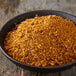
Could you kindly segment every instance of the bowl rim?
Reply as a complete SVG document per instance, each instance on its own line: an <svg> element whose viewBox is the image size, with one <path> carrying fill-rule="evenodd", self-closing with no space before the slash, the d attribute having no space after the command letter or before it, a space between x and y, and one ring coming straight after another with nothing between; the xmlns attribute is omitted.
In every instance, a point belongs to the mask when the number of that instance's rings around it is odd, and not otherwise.
<svg viewBox="0 0 76 76"><path fill-rule="evenodd" d="M0 48L3 54L10 60L14 62L23 66L26 66L31 68L44 69L51 69L49 70L53 69L51 70L58 69L59 69L71 66L75 64L76 64L76 60L66 64L55 66L43 67L38 66L34 66L26 64L23 63L16 60L6 53L3 47L0 45ZM25 14L31 13L34 12L42 12L42 11L46 12L49 11L47 12L53 11L54 12L58 12L62 14L62 13L73 16L74 17L76 17L76 16L75 16L71 14L66 13L61 11L51 10L35 10L37 11L32 11L21 14L16 16L11 19L6 23L4 25L0 30L0 34L3 34L1 33L4 27L11 21L16 18Z"/></svg>

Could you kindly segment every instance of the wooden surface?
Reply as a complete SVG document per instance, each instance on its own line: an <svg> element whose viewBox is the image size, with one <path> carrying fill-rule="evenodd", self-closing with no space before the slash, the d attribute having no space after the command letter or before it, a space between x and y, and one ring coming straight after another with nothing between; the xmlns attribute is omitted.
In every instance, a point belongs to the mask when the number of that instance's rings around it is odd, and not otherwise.
<svg viewBox="0 0 76 76"><path fill-rule="evenodd" d="M55 10L64 11L71 14L76 15L76 0L0 0L0 28L10 19L17 15L25 12L34 10L38 10L41 9L39 10L46 9ZM17 66L7 59L1 52L0 50L0 76L76 76L76 68L75 66L68 70L62 72L52 73L45 73L47 74L42 73L38 73L29 71L21 68Z"/></svg>

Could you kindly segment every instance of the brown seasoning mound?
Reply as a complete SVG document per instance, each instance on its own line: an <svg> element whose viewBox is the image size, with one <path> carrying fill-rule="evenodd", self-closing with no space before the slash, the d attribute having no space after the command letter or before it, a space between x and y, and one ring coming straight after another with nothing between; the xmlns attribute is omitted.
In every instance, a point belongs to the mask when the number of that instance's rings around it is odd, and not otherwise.
<svg viewBox="0 0 76 76"><path fill-rule="evenodd" d="M23 21L19 24L16 25L11 31L7 33L4 43L4 47L8 54L15 59L23 63L36 66L43 66L41 67L48 66L53 66L62 65L73 61L76 60L76 26L71 20L62 18L62 17L54 15L49 15L47 16L37 16L33 18L27 19Z"/></svg>

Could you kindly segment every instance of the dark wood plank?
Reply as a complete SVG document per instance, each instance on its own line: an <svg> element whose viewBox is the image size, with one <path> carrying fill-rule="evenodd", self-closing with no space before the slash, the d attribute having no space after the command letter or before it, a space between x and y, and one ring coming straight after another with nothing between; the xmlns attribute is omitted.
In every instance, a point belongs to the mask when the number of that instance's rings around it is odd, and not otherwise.
<svg viewBox="0 0 76 76"><path fill-rule="evenodd" d="M0 0L0 28L9 20L15 16L25 12L35 10L50 9L63 11L76 15L76 0ZM14 64L4 56L1 52L0 50L0 76L76 76L76 68L75 66L68 70L62 72L54 73L42 73L32 72L25 69L23 69L18 66L17 66Z"/></svg>

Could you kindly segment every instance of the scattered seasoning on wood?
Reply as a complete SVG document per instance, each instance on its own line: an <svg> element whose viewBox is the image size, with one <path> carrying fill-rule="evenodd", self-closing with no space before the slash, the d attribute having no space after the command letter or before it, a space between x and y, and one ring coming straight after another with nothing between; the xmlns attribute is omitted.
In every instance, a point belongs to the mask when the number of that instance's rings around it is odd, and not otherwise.
<svg viewBox="0 0 76 76"><path fill-rule="evenodd" d="M40 66L44 67L49 66L53 66L62 65L73 61L76 60L76 26L71 20L62 18L62 17L54 15L49 15L47 16L37 16L33 18L27 19L23 21L19 24L16 24L15 28L14 28L9 32L7 33L4 43L4 47L8 54L15 59L23 63L36 66Z"/></svg>

